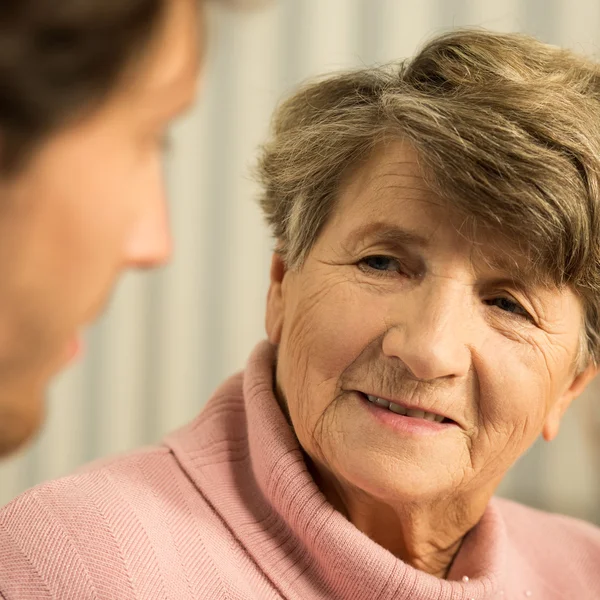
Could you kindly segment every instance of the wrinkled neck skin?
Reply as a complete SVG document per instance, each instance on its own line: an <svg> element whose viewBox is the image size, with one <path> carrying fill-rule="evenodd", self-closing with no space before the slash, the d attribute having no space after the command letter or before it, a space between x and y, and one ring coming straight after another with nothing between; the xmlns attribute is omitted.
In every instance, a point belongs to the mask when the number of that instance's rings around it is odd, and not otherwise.
<svg viewBox="0 0 600 600"><path fill-rule="evenodd" d="M493 493L494 485L469 497L448 495L435 500L412 502L399 501L393 503L383 502L337 479L322 466L315 463L305 454L309 470L322 492L333 507L344 515L351 523L372 540L412 567L442 579L446 578L464 537L480 520Z"/></svg>

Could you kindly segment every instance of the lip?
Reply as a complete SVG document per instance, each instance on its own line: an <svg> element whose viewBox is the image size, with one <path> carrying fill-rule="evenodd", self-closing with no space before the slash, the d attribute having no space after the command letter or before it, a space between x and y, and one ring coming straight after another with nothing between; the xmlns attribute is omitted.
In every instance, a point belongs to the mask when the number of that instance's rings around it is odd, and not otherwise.
<svg viewBox="0 0 600 600"><path fill-rule="evenodd" d="M405 433L417 435L434 435L445 432L458 427L457 423L453 421L445 422L428 421L424 419L405 416L393 412L388 409L378 406L369 401L366 394L362 392L358 392L362 404L369 413L383 425L390 428L399 433ZM422 408L403 404L404 403L395 402L409 409L426 410ZM378 396L383 399L394 402L386 398ZM448 419L445 415L441 415Z"/></svg>
<svg viewBox="0 0 600 600"><path fill-rule="evenodd" d="M65 350L67 363L69 364L75 361L80 358L83 353L83 343L81 334L75 332L67 342Z"/></svg>
<svg viewBox="0 0 600 600"><path fill-rule="evenodd" d="M437 415L449 420L450 421L454 421L450 417L442 413L430 409L422 406L407 404L406 403L377 394L366 393L361 391L359 391L365 398L369 395L374 396L381 399L400 406L408 410L419 410Z"/></svg>

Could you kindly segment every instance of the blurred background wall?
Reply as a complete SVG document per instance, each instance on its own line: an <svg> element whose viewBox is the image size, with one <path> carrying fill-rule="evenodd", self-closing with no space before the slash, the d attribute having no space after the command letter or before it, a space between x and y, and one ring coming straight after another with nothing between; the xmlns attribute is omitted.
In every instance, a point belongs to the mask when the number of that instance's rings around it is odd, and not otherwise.
<svg viewBox="0 0 600 600"><path fill-rule="evenodd" d="M593 0L275 0L267 9L250 13L228 11L216 5L209 7L209 52L199 105L173 129L173 146L166 161L176 253L172 265L157 273L128 275L120 285L103 319L86 333L86 356L55 383L49 398L49 418L42 436L19 457L0 464L0 503L4 503L23 490L43 480L66 474L86 461L158 441L163 434L195 417L215 387L229 374L241 368L253 344L263 337L263 319L271 243L255 202L257 190L249 175L257 147L266 136L271 112L278 101L306 78L333 70L409 57L426 38L454 26L476 25L496 30L530 32L542 40L598 56L600 43L600 2ZM599 385L574 405L566 417L559 438L551 444L537 443L506 478L499 493L534 505L600 522L600 389Z"/></svg>

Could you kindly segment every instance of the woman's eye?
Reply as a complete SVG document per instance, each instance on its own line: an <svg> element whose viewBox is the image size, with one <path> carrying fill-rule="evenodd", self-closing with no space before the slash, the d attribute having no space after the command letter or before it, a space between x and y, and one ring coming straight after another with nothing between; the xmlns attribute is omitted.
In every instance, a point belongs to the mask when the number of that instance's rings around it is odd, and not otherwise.
<svg viewBox="0 0 600 600"><path fill-rule="evenodd" d="M518 303L510 298L506 297L498 297L486 301L487 304L491 306L495 306L505 312L511 313L524 318L528 320L532 320L530 314Z"/></svg>
<svg viewBox="0 0 600 600"><path fill-rule="evenodd" d="M374 255L363 258L358 262L359 266L363 271L390 272L400 272L402 269L398 260L384 255Z"/></svg>

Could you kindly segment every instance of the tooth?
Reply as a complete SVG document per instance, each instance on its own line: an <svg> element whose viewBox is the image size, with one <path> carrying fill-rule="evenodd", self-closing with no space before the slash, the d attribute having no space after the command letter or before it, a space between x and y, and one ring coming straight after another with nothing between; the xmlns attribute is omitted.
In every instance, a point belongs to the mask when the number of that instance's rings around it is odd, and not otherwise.
<svg viewBox="0 0 600 600"><path fill-rule="evenodd" d="M410 417L419 418L423 418L425 414L425 412L421 410L413 409L408 409L406 414Z"/></svg>
<svg viewBox="0 0 600 600"><path fill-rule="evenodd" d="M444 419L445 418L441 415L435 415L435 421L441 423Z"/></svg>
<svg viewBox="0 0 600 600"><path fill-rule="evenodd" d="M426 420L431 421L435 421L435 415L432 413L426 412L423 418Z"/></svg>
<svg viewBox="0 0 600 600"><path fill-rule="evenodd" d="M375 401L376 397L371 395L367 395L368 402L369 401L373 403Z"/></svg>
<svg viewBox="0 0 600 600"><path fill-rule="evenodd" d="M390 403L389 408L389 410L397 414L404 415L408 414L407 413L406 409L402 406L398 405L399 404Z"/></svg>
<svg viewBox="0 0 600 600"><path fill-rule="evenodd" d="M390 402L386 400L380 398L376 398L372 401L379 406L386 408L388 408L390 404Z"/></svg>

